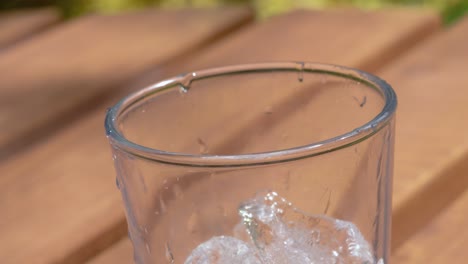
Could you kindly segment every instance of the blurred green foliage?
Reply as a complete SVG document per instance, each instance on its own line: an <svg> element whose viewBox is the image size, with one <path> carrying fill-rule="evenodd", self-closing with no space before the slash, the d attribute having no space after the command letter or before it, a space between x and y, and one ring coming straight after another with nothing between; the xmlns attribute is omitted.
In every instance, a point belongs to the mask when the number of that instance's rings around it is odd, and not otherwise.
<svg viewBox="0 0 468 264"><path fill-rule="evenodd" d="M435 9L441 13L443 18L446 23L451 23L461 17L468 12L468 0L5 0L0 0L0 10L4 10L27 7L35 7L51 5L59 7L63 12L65 17L73 17L90 12L113 13L122 11L142 8L152 6L167 8L190 7L199 7L216 6L228 4L246 4L252 6L256 11L259 17L266 17L295 8L320 8L346 6L353 6L361 8L370 9L399 6L411 6Z"/></svg>

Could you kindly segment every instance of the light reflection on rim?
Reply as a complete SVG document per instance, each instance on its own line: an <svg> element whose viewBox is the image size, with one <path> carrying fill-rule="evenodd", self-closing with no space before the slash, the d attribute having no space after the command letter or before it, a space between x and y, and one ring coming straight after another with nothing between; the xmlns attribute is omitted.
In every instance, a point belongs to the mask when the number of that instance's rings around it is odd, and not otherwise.
<svg viewBox="0 0 468 264"><path fill-rule="evenodd" d="M110 109L107 113L105 120L106 133L112 145L132 155L159 162L178 165L208 167L224 167L260 165L290 161L318 155L341 149L359 142L373 135L388 123L396 111L397 101L396 95L391 86L381 79L371 74L359 70L341 66L327 64L296 62L275 62L271 63L262 63L235 65L197 71L182 75L162 81L127 96ZM260 72L271 72L273 71L289 71L327 74L358 81L380 92L385 100L385 104L380 113L375 116L372 120L353 130L335 137L305 145L287 149L258 153L234 155L212 155L171 152L151 148L140 145L126 139L117 129L116 122L120 115L130 108L150 95L175 87L185 86L193 81L224 75Z"/></svg>

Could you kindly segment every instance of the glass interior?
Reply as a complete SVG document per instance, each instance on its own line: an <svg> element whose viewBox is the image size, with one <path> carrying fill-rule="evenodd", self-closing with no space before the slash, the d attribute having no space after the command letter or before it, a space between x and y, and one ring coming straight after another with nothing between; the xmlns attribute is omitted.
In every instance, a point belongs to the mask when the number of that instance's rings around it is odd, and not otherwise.
<svg viewBox="0 0 468 264"><path fill-rule="evenodd" d="M327 73L299 71L260 71L262 72L234 73L195 80L191 82L188 90L178 85L153 93L138 103L131 106L119 117L118 128L126 139L142 146L165 151L199 155L235 155L268 152L302 146L332 138L352 131L366 124L381 112L386 102L380 91L372 87L368 83Z"/></svg>

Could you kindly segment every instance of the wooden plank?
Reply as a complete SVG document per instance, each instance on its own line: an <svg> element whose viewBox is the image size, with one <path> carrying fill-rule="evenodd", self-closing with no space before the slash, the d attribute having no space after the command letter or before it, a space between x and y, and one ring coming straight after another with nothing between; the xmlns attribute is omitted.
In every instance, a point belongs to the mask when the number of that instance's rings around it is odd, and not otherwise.
<svg viewBox="0 0 468 264"><path fill-rule="evenodd" d="M284 16L274 18L266 23L251 27L229 37L202 53L190 58L190 65L185 67L189 69L195 69L209 66L261 60L311 60L326 61L360 67L373 70L382 65L375 65L380 61L373 58L388 54L396 55L418 40L408 37L418 35L420 39L437 27L437 20L433 16L403 11L383 13L369 13L365 14L354 11L318 13L298 11ZM127 263L131 261L131 248L129 243L125 246L120 243L97 258L96 263ZM289 29L288 37L275 38L276 34L284 27ZM100 175L113 175L112 170L101 165ZM155 77L149 74L138 84L146 84L154 81ZM97 127L102 116L93 118L96 128L94 134L98 137ZM398 23L413 25L401 32ZM106 164L111 167L110 160L96 161L96 164ZM172 68L180 71L185 68L179 64ZM298 48L291 48L291 43L298 44ZM126 256L115 260L114 255ZM339 34L326 34L329 32L342 32ZM365 36L373 36L371 40L366 40ZM311 25L305 29L299 25ZM347 31L339 31L346 25ZM374 25L364 28L365 24ZM103 152L96 149L92 152ZM268 45L269 49L262 48ZM409 24L406 19L411 20ZM363 45L367 47L360 49ZM317 40L316 36L321 36ZM384 58L380 62L385 62ZM87 134L92 132L87 130Z"/></svg>
<svg viewBox="0 0 468 264"><path fill-rule="evenodd" d="M468 229L464 228L468 221L468 191L465 191L455 202L445 209L435 218L431 220L430 224L426 226L402 245L394 254L392 259L392 263L410 264L424 264L428 263L435 264L443 264L447 263L456 264L465 264L468 257L468 253L466 250L468 247Z"/></svg>
<svg viewBox="0 0 468 264"><path fill-rule="evenodd" d="M223 40L223 45L218 45L194 58L191 62L189 69L195 70L205 67L212 67L231 64L264 61L301 61L324 62L335 64L349 65L358 63L360 68L375 71L381 66L423 39L438 28L439 19L429 11L418 11L403 9L366 12L357 10L339 9L335 10L328 10L324 13L300 10L290 14L278 17L266 23L261 23L246 29ZM357 25L366 25L367 30L362 32L358 26L349 27L346 31L341 28L343 21L350 21ZM408 28L393 28L398 22L394 20L397 15L412 25ZM267 38L259 38L256 34L260 31L270 31ZM356 36L366 37L368 41L356 41ZM250 43L240 53L238 48L245 43ZM279 29L283 28L287 29L279 36L275 28ZM271 46L273 41L277 41L283 44ZM299 26L301 22L308 26ZM373 34L365 35L367 31ZM290 51L293 47L297 51ZM343 55L339 50L344 50Z"/></svg>
<svg viewBox="0 0 468 264"><path fill-rule="evenodd" d="M21 71L26 75L21 78L6 79L13 83L24 81L26 85L15 87L20 92L36 91L35 100L40 89L49 90L49 96L56 95L49 99L44 95L42 104L47 105L47 100L59 100L60 105L50 106L55 111L68 107L64 101L70 103L78 97L84 100L95 92L91 89L101 89L118 81L125 79L149 65L161 65L179 56L185 55L248 21L252 18L251 12L242 8L229 9L164 11L148 11L114 17L90 17L59 28L42 36L33 42L39 45L60 48L59 41L71 38L76 34L87 34L99 43L87 43L87 39L79 43L73 43L61 50L55 50L51 52L55 58L55 62L48 62L49 54L43 55L31 44L25 44L15 50L23 50L16 56L21 57L24 52L37 53L38 57L35 66L28 66ZM11 235L16 238L15 246L1 252L2 262L11 263L23 263L23 258L36 263L80 262L91 255L110 239L114 242L117 238L106 234L106 225L98 225L100 221L91 220L90 223L96 224L94 231L99 229L99 234L86 232L69 243L62 243L65 237L59 230L55 235L47 232L42 241L31 240L27 232L15 232ZM60 58L71 57L79 46L87 48L82 56L70 62L71 66L58 65ZM21 206L10 191L0 208L13 213L6 204ZM50 222L42 218L38 218L33 229L38 228L53 229L55 219ZM90 220L85 217L69 222L68 226L88 229L81 220ZM49 200L58 197L46 195L39 189L34 188L31 195ZM47 73L52 73L60 80L56 80L54 87L47 87ZM85 186L79 187L62 182L60 188L81 188L91 190L98 186L89 188ZM17 221L14 213L0 221L0 225L3 229L5 221ZM91 251L79 247L94 239L98 241L92 241L94 246ZM8 172L2 175L1 179L8 182L16 177ZM19 105L10 102L11 98L0 97L5 102L18 109ZM5 55L11 62L19 65L14 56ZM101 205L107 206L112 205L104 196ZM7 123L10 118L6 113L2 112L3 121ZM57 210L56 212L64 217L68 212ZM7 92L4 85L3 81L0 91ZM119 41L119 44L112 48L113 41ZM111 219L123 219L118 217L112 215ZM113 231L120 238L123 234ZM2 245L10 242L2 239ZM104 77L111 80L99 81ZM111 221L103 221L111 226ZM39 85L33 82L42 80ZM115 77L116 73L124 76ZM83 88L78 85L89 85ZM68 90L74 87L78 90ZM29 107L30 112L35 110ZM103 139L97 136L98 141ZM175 23L173 27L169 23ZM84 97L79 93L85 93ZM120 51L125 51L123 55Z"/></svg>
<svg viewBox="0 0 468 264"><path fill-rule="evenodd" d="M0 13L0 51L13 44L21 40L33 35L58 22L60 18L59 12L55 9L51 8L46 8L44 9L16 11L5 13Z"/></svg>
<svg viewBox="0 0 468 264"><path fill-rule="evenodd" d="M394 86L399 97L399 107L397 117L394 191L393 232L392 244L395 249L420 228L427 223L448 204L459 196L468 186L468 127L464 121L468 115L468 90L463 88L468 85L468 77L465 73L468 54L468 18L447 31L431 39L396 62L381 75Z"/></svg>
<svg viewBox="0 0 468 264"><path fill-rule="evenodd" d="M4 53L0 53L0 121L0 158L10 155L12 150L28 144L73 117L91 108L97 100L151 66L162 65L178 56L183 56L222 35L244 24L252 19L252 14L248 9L240 8L207 10L203 9L187 9L175 11L167 11L149 10L113 16L103 16L93 15L72 21L38 36L30 41L22 43Z"/></svg>

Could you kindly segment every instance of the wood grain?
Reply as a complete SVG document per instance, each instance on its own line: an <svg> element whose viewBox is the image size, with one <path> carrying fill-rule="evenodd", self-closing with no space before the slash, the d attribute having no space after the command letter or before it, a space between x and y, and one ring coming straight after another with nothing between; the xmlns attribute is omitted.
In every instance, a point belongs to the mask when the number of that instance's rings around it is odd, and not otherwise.
<svg viewBox="0 0 468 264"><path fill-rule="evenodd" d="M172 71L190 70L225 64L263 60L303 60L328 61L361 67L371 70L381 66L377 62L384 63L386 55L381 54L391 54L395 56L437 28L438 20L433 15L415 13L406 11L401 12L363 13L355 11L340 11L325 13L299 11L288 15L277 17L267 22L250 27L232 35L206 51L192 57L188 66L182 67L175 65ZM120 244L103 253L98 259L99 263L126 263L131 257L130 243L126 246ZM148 84L161 77L161 72L155 71L140 79L135 86ZM113 175L110 162L102 160L94 164L101 164L106 163L108 167L105 172L102 164L102 175ZM277 38L276 30L283 27L289 29L288 38L283 37ZM406 24L405 19L411 20L413 27L402 29L392 23L401 23ZM115 262L114 255L125 256L121 262ZM328 34L328 32L339 31L343 33L339 35ZM300 43L297 49L291 48L291 44ZM373 21L368 28L364 26L369 20ZM374 36L372 41L366 40L366 36ZM340 31L346 24L349 31ZM298 25L311 25L307 29ZM313 37L322 36L318 41ZM348 51L353 51L354 55L349 55ZM421 37L415 40L415 34ZM171 74L169 69L167 74Z"/></svg>
<svg viewBox="0 0 468 264"><path fill-rule="evenodd" d="M13 11L6 13L0 13L0 52L5 51L6 48L11 46L21 40L25 39L38 33L59 21L60 17L58 10L51 8L42 9L19 11Z"/></svg>
<svg viewBox="0 0 468 264"><path fill-rule="evenodd" d="M79 104L122 83L150 65L160 68L167 62L187 54L252 19L251 12L243 8L235 9L160 11L153 10L110 17L93 16L73 22L41 35L32 41L20 45L6 54L1 54L0 67L7 72L0 78L1 124L0 142L7 144L12 140L24 137L28 132L35 132L46 123L52 121ZM81 263L111 242L115 241L126 233L121 212L113 193L114 186L95 185L81 176L98 174L99 166L87 172L50 159L56 151L74 155L76 160L89 156L94 144L104 155L97 159L107 160L108 156L106 144L102 134L102 116L100 112L97 121L77 125L82 129L96 132L85 149L68 149L83 136L78 131L77 138L67 138L70 134L54 143L45 138L41 142L41 148L50 144L51 148L44 156L36 152L39 148L32 151L32 159L52 155L25 170L14 172L22 166L12 164L22 161L11 162L12 169L0 174L1 185L8 189L0 206L7 213L0 220L1 230L10 229L10 239L2 235L0 257L3 263ZM34 173L34 166L57 164L42 176ZM76 182L68 177L75 172L80 181ZM36 59L28 64L22 64L31 55ZM25 192L32 196L19 202ZM100 213L110 209L109 213L102 219ZM108 185L107 177L97 180ZM83 212L75 211L83 205ZM63 192L65 196L55 195ZM90 196L86 193L99 194ZM16 222L15 227L9 225ZM29 204L35 201L40 203ZM89 244L93 246L82 247ZM114 226L124 227L119 229Z"/></svg>
<svg viewBox="0 0 468 264"><path fill-rule="evenodd" d="M468 222L468 191L465 191L459 198L433 218L430 223L407 241L395 252L392 259L392 263L409 264L424 264L428 263L435 264L443 264L447 263L456 264L462 264L466 263L468 255L466 250L468 246L468 231L465 227Z"/></svg>
<svg viewBox="0 0 468 264"><path fill-rule="evenodd" d="M88 264L100 264L123 263L130 264L134 262L133 257L133 249L130 240L125 238L121 240L112 246L112 249L105 251L105 253L98 256L88 262Z"/></svg>
<svg viewBox="0 0 468 264"><path fill-rule="evenodd" d="M183 56L252 19L252 15L249 10L241 8L208 10L202 9L170 11L149 10L113 16L103 16L93 15L66 23L0 54L0 122L0 158L10 155L12 150L24 146L46 134L55 127L88 110L99 98L111 93L137 74L142 73L151 66L162 65L178 56Z"/></svg>
<svg viewBox="0 0 468 264"><path fill-rule="evenodd" d="M381 66L423 39L438 28L439 18L429 11L418 11L402 9L369 12L345 9L329 10L324 13L311 11L299 10L273 19L266 23L260 23L252 27L247 28L223 40L221 45L216 45L205 52L192 59L188 69L196 70L205 67L212 67L231 64L264 61L299 61L322 62L345 65L355 65L362 69L375 71ZM412 26L400 27L399 20ZM264 37L257 37L258 32L263 32ZM353 24L345 26L344 21ZM239 47L244 47L240 52Z"/></svg>
<svg viewBox="0 0 468 264"><path fill-rule="evenodd" d="M399 108L397 114L397 121L395 154L393 245L395 249L420 228L426 224L448 204L459 196L468 186L468 127L465 121L468 114L467 102L468 98L468 77L466 73L466 63L468 59L468 37L465 33L468 29L468 19L465 20L424 43L393 64L381 74L395 89L399 98Z"/></svg>

